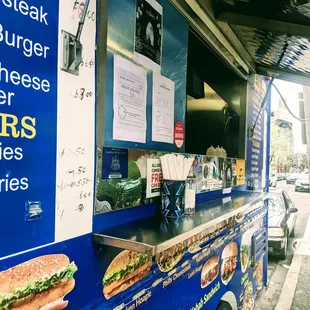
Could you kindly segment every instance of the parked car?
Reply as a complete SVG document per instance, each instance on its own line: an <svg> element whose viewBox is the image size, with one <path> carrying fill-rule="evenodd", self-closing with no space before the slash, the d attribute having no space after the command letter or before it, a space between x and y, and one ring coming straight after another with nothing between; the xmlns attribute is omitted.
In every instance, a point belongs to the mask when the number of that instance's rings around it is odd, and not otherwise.
<svg viewBox="0 0 310 310"><path fill-rule="evenodd" d="M290 236L294 236L295 227L297 216L298 209L294 205L286 191L277 189L278 190L271 190L270 193L269 205L268 224L268 253L279 256L280 259L285 259L287 254L288 240Z"/></svg>
<svg viewBox="0 0 310 310"><path fill-rule="evenodd" d="M277 183L277 178L275 173L272 173L269 178L269 186L272 187L276 187Z"/></svg>
<svg viewBox="0 0 310 310"><path fill-rule="evenodd" d="M309 192L309 174L300 174L298 179L296 180L295 185L295 191L297 192L302 191Z"/></svg>
<svg viewBox="0 0 310 310"><path fill-rule="evenodd" d="M296 180L297 180L299 175L296 173L292 173L288 175L286 179L286 183L289 184L295 184Z"/></svg>

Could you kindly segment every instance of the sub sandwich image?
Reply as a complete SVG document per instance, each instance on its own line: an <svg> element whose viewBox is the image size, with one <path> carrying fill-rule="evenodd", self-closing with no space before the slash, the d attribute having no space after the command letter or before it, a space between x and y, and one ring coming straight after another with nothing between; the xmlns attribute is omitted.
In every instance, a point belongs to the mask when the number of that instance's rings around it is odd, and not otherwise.
<svg viewBox="0 0 310 310"><path fill-rule="evenodd" d="M217 277L219 272L219 257L220 256L216 255L212 257L204 264L201 274L201 288L204 288L214 281Z"/></svg>
<svg viewBox="0 0 310 310"><path fill-rule="evenodd" d="M241 223L244 219L245 217L244 213L238 213L235 218L235 219L237 223Z"/></svg>
<svg viewBox="0 0 310 310"><path fill-rule="evenodd" d="M151 255L134 252L135 251L124 250L115 257L109 266L106 271L102 282L103 286L103 293L106 299L109 299L114 296L126 290L148 275L150 271L152 264L152 259Z"/></svg>
<svg viewBox="0 0 310 310"><path fill-rule="evenodd" d="M201 244L203 243L206 238L201 234L199 235L193 236L193 237L189 239L188 244L188 251L193 254L201 250L200 245Z"/></svg>
<svg viewBox="0 0 310 310"><path fill-rule="evenodd" d="M169 249L159 254L157 261L158 266L161 272L167 272L173 269L180 261L183 257L186 249L185 245L182 242L177 244Z"/></svg>
<svg viewBox="0 0 310 310"><path fill-rule="evenodd" d="M227 245L224 249L222 253L221 275L222 281L226 286L233 276L234 273L237 265L238 257L238 248L237 243L233 242Z"/></svg>
<svg viewBox="0 0 310 310"><path fill-rule="evenodd" d="M65 308L69 302L62 300L66 295L72 291L75 285L74 274L78 269L73 261L71 264L69 259L66 255L60 254L52 254L38 257L13 267L4 271L0 272L0 309L27 310L60 310Z"/></svg>

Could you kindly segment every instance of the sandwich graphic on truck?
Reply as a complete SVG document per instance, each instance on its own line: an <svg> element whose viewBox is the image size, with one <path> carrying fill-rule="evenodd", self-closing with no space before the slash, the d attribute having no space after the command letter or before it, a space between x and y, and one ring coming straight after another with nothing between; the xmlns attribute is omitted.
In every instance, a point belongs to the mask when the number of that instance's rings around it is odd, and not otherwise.
<svg viewBox="0 0 310 310"><path fill-rule="evenodd" d="M148 275L150 271L152 264L152 259L151 255L134 252L135 251L124 250L115 257L109 266L106 271L102 282L103 284L103 293L106 299L109 299L114 296L126 290Z"/></svg>
<svg viewBox="0 0 310 310"><path fill-rule="evenodd" d="M184 255L186 249L185 244L182 242L177 244L165 251L160 253L157 258L157 262L159 270L163 272L167 272L171 270L180 262Z"/></svg>
<svg viewBox="0 0 310 310"><path fill-rule="evenodd" d="M223 284L227 285L228 283L232 278L234 274L237 265L238 257L238 248L237 243L233 242L227 245L224 249L222 253L221 275L221 276Z"/></svg>
<svg viewBox="0 0 310 310"><path fill-rule="evenodd" d="M38 257L11 268L4 271L0 272L0 309L29 310L59 310L63 309L67 306L68 302L63 300L66 295L73 290L75 285L74 274L77 270L77 268L73 261L71 264L69 259L66 255L60 254L52 254Z"/></svg>
<svg viewBox="0 0 310 310"><path fill-rule="evenodd" d="M212 257L204 264L201 275L201 288L204 288L210 284L217 278L219 271L219 256L217 255L215 255Z"/></svg>

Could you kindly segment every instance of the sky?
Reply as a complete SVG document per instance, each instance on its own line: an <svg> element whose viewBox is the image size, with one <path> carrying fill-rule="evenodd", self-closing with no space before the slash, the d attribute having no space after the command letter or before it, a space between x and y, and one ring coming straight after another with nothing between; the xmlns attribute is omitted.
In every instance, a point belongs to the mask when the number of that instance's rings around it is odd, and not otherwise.
<svg viewBox="0 0 310 310"><path fill-rule="evenodd" d="M288 105L293 113L299 118L299 103L298 92L302 92L303 88L302 85L280 80L275 80L274 82L279 89L283 96L286 100ZM294 153L306 153L307 149L306 145L303 145L301 139L301 125L299 121L294 119L289 113L289 117L293 124L294 146ZM280 97L277 92L273 87L271 93L271 110L274 111L278 109L279 105Z"/></svg>

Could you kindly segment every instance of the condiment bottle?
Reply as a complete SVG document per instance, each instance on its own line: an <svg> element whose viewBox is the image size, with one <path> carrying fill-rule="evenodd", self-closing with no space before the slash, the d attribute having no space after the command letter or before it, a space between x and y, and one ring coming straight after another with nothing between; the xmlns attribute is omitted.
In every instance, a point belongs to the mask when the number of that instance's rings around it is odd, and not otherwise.
<svg viewBox="0 0 310 310"><path fill-rule="evenodd" d="M216 156L216 149L212 146L208 148L206 155L211 157Z"/></svg>

